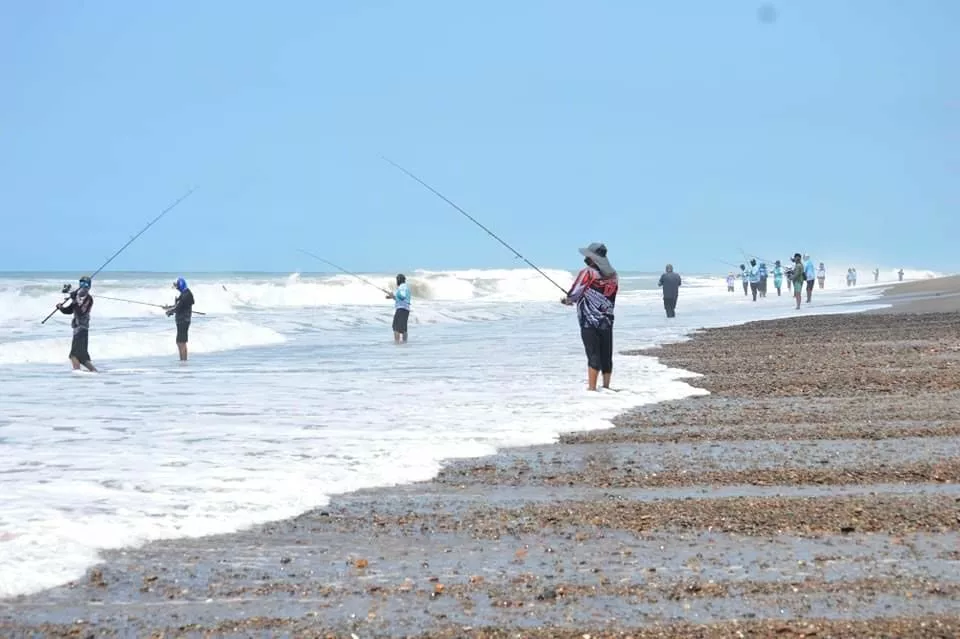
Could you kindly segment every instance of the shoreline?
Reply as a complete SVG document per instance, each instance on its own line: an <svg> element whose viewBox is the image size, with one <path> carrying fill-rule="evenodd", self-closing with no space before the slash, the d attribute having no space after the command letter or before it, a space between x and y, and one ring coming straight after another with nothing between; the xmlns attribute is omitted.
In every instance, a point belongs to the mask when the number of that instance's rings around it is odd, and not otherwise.
<svg viewBox="0 0 960 639"><path fill-rule="evenodd" d="M72 584L0 602L0 629L15 636L43 630L50 636L80 636L93 630L125 637L164 630L188 637L210 631L241 636L257 631L373 636L430 632L428 636L457 636L487 628L486 637L521 631L527 636L577 636L624 630L636 636L728 636L733 618L739 631L797 633L812 625L837 637L883 631L906 637L960 634L960 618L945 605L960 589L942 566L960 567L960 489L960 424L949 417L957 401L958 315L935 315L902 298L884 313L816 315L695 331L689 340L634 353L655 356L665 365L703 374L686 382L712 394L638 407L614 419L614 428L563 435L557 444L504 450L491 457L453 461L434 480L334 496L327 508L227 535L149 543L144 547L103 552L104 561ZM743 377L776 353L774 370L753 381ZM849 364L822 375L827 350ZM762 356L743 346L758 338L777 347ZM886 552L910 568L893 572L878 560ZM816 380L798 380L798 363L815 373ZM855 590L844 595L834 586L837 577ZM793 615L770 615L771 606L785 606ZM820 348L807 348L806 332L818 337ZM851 391L837 398L836 387L845 384ZM874 573L856 564L873 562ZM744 548L756 543L755 557Z"/></svg>

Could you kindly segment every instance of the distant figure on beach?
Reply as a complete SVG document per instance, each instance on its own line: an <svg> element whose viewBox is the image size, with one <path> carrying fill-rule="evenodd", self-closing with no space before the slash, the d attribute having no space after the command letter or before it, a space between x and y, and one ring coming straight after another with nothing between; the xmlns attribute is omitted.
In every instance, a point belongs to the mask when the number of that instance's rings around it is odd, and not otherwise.
<svg viewBox="0 0 960 639"><path fill-rule="evenodd" d="M825 281L826 274L825 267L824 263L820 262L817 272L817 278L820 289L824 289Z"/></svg>
<svg viewBox="0 0 960 639"><path fill-rule="evenodd" d="M758 267L759 283L759 292L761 297L766 297L767 282L768 278L768 273L766 263L761 261Z"/></svg>
<svg viewBox="0 0 960 639"><path fill-rule="evenodd" d="M875 268L873 272L874 278L874 282L878 284L880 272L879 268Z"/></svg>
<svg viewBox="0 0 960 639"><path fill-rule="evenodd" d="M735 287L736 277L734 273L730 272L726 278L727 290L729 292L735 292Z"/></svg>
<svg viewBox="0 0 960 639"><path fill-rule="evenodd" d="M739 277L741 278L744 295L747 296L749 287L749 275L744 264L740 264L741 271Z"/></svg>
<svg viewBox="0 0 960 639"><path fill-rule="evenodd" d="M671 264L665 265L665 271L659 278L658 286L662 288L664 307L668 318L675 318L675 308L677 303L679 290L682 282L679 274L675 273Z"/></svg>
<svg viewBox="0 0 960 639"><path fill-rule="evenodd" d="M791 277L796 305L796 309L799 310L801 306L803 286L806 279L802 258L800 253L796 253L793 258L793 265Z"/></svg>
<svg viewBox="0 0 960 639"><path fill-rule="evenodd" d="M776 260L773 272L774 274L774 285L776 289L778 297L781 296L781 290L783 279L784 272L780 260Z"/></svg>
<svg viewBox="0 0 960 639"><path fill-rule="evenodd" d="M395 311L392 326L395 343L406 343L408 335L408 322L411 300L411 294L404 274L398 274L396 277L396 283L397 287L393 293L387 293L386 298L394 300L395 306Z"/></svg>
<svg viewBox="0 0 960 639"><path fill-rule="evenodd" d="M847 286L856 286L857 280L857 273L855 268L849 268L847 275Z"/></svg>
<svg viewBox="0 0 960 639"><path fill-rule="evenodd" d="M90 277L85 276L80 278L78 288L70 293L67 301L57 304L56 308L64 314L73 315L71 326L73 330L73 335L69 357L72 364L73 370L79 370L82 365L91 372L98 372L92 363L88 350L88 344L90 316L93 304L93 298L90 292L92 281Z"/></svg>
<svg viewBox="0 0 960 639"><path fill-rule="evenodd" d="M811 303L812 295L816 278L816 269L812 260L808 254L804 258L803 268L806 279L807 299L807 303Z"/></svg>
<svg viewBox="0 0 960 639"><path fill-rule="evenodd" d="M750 284L750 289L752 294L752 298L754 302L757 300L760 284L760 279L759 270L755 259L749 260L750 267L747 272Z"/></svg>
<svg viewBox="0 0 960 639"><path fill-rule="evenodd" d="M180 276L173 284L173 288L180 292L173 305L165 308L167 316L175 315L176 333L176 342L178 349L180 361L187 361L188 355L187 349L188 333L192 317L192 308L195 302L194 297L184 278Z"/></svg>
<svg viewBox="0 0 960 639"><path fill-rule="evenodd" d="M618 287L618 276L607 257L607 247L602 243L591 243L588 247L579 249L586 265L578 274L568 293L560 302L566 305L576 304L578 320L588 365L588 390L596 392L598 377L602 372L603 388L609 389L612 373L614 308Z"/></svg>
<svg viewBox="0 0 960 639"><path fill-rule="evenodd" d="M904 277L904 273L903 269L900 269L898 272L898 278L900 282L902 282Z"/></svg>

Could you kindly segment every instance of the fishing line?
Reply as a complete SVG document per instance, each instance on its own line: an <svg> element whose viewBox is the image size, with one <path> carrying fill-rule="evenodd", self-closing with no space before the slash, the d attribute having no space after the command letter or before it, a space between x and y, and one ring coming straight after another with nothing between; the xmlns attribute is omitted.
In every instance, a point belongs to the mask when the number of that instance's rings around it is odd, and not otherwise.
<svg viewBox="0 0 960 639"><path fill-rule="evenodd" d="M391 292L377 285L363 277L357 274L347 270L341 267L336 264L318 256L303 249L297 249L301 252L315 259L331 266L346 274L356 278L361 281L389 295L393 295Z"/></svg>
<svg viewBox="0 0 960 639"><path fill-rule="evenodd" d="M110 297L102 295L97 295L96 298L127 303L147 306L159 308L166 310L171 307L158 304L126 299L120 298ZM199 315L206 315L205 313L198 311L192 311L192 313Z"/></svg>
<svg viewBox="0 0 960 639"><path fill-rule="evenodd" d="M529 260L522 255L506 242L464 210L445 196L415 175L409 171L386 157L381 156L383 160L392 165L420 184L443 200L499 242L508 249L517 257L526 263L542 276L563 292L566 295L568 291L547 275L539 268Z"/></svg>
<svg viewBox="0 0 960 639"><path fill-rule="evenodd" d="M91 281L98 274L118 256L131 244L153 225L169 212L177 206L195 191L196 187L190 189L183 195L166 208L118 250L91 275L89 276ZM55 308L52 312L41 321L41 325L48 321L58 309ZM70 299L68 295L64 300L64 302Z"/></svg>

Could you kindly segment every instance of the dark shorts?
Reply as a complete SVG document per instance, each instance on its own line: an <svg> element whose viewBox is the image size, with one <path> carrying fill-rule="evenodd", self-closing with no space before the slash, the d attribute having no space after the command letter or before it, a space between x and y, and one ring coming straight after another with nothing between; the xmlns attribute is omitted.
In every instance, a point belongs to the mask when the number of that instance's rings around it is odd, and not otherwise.
<svg viewBox="0 0 960 639"><path fill-rule="evenodd" d="M603 373L612 373L613 344L612 329L581 328L581 336L588 362L588 366Z"/></svg>
<svg viewBox="0 0 960 639"><path fill-rule="evenodd" d="M188 333L190 325L190 322L185 322L183 323L177 323L176 326L177 330L176 337L176 343L188 343Z"/></svg>
<svg viewBox="0 0 960 639"><path fill-rule="evenodd" d="M81 363L89 362L91 358L88 351L88 331L85 330L74 332L69 358L75 358Z"/></svg>
<svg viewBox="0 0 960 639"><path fill-rule="evenodd" d="M398 308L395 312L392 325L393 330L395 333L406 334L408 330L408 325L409 309Z"/></svg>
<svg viewBox="0 0 960 639"><path fill-rule="evenodd" d="M810 279L806 281L806 286L807 292L811 292L814 288L815 280Z"/></svg>

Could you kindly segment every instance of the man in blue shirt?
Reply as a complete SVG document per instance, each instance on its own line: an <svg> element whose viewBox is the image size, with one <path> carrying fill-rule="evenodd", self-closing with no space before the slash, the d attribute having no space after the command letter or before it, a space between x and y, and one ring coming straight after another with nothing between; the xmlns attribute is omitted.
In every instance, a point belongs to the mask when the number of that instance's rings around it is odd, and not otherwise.
<svg viewBox="0 0 960 639"><path fill-rule="evenodd" d="M395 303L395 312L393 320L393 328L395 343L406 343L407 339L408 325L408 321L411 298L409 287L403 274L397 274L396 279L397 287L395 291L386 295L387 299L394 299Z"/></svg>
<svg viewBox="0 0 960 639"><path fill-rule="evenodd" d="M811 303L812 294L816 278L816 268L813 261L808 254L807 256L806 254L803 266L806 282L807 303Z"/></svg>

